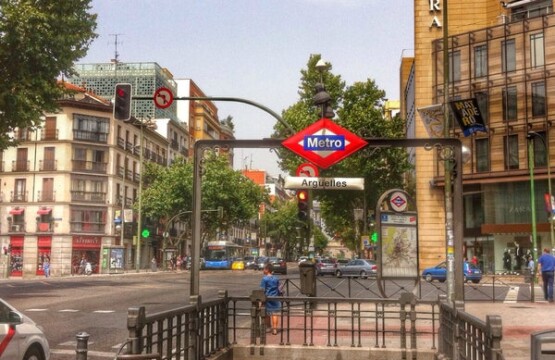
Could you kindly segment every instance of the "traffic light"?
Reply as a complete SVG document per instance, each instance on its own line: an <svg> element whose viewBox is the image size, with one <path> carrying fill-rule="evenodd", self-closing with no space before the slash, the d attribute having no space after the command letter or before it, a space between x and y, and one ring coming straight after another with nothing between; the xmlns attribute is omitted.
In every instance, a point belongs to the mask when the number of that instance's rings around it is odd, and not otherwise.
<svg viewBox="0 0 555 360"><path fill-rule="evenodd" d="M378 233L374 231L373 233L372 231L371 238L371 242L375 244L376 242L377 244L378 238Z"/></svg>
<svg viewBox="0 0 555 360"><path fill-rule="evenodd" d="M148 228L144 228L141 233L141 236L144 238L148 238L150 235L150 230Z"/></svg>
<svg viewBox="0 0 555 360"><path fill-rule="evenodd" d="M131 101L132 89L131 84L127 83L120 83L116 85L115 91L114 110L114 119L126 121L130 119L131 113Z"/></svg>
<svg viewBox="0 0 555 360"><path fill-rule="evenodd" d="M309 198L308 191L306 190L298 190L296 193L297 198L298 214L298 219L302 221L307 221L309 217Z"/></svg>

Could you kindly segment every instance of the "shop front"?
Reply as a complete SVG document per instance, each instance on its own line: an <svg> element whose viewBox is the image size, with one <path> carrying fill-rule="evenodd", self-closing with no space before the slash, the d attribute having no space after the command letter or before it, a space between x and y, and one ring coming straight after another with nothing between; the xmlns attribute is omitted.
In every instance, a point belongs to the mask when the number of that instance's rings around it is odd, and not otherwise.
<svg viewBox="0 0 555 360"><path fill-rule="evenodd" d="M9 255L10 259L9 264L9 276L22 277L23 273L23 258L24 236L11 236L9 246Z"/></svg>
<svg viewBox="0 0 555 360"><path fill-rule="evenodd" d="M51 259L51 250L52 236L39 236L37 240L37 245L38 249L37 254L36 275L44 275L44 270L43 266L46 262L50 263Z"/></svg>
<svg viewBox="0 0 555 360"><path fill-rule="evenodd" d="M80 236L73 236L72 241L72 274L84 274L85 267L87 263L90 263L92 269L92 273L99 273L99 269L101 249L101 236L90 236L82 235Z"/></svg>

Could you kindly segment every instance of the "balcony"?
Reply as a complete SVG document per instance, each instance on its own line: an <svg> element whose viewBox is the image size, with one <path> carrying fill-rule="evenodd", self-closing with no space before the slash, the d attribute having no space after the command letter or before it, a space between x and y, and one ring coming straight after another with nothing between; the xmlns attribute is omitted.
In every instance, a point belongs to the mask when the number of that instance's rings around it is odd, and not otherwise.
<svg viewBox="0 0 555 360"><path fill-rule="evenodd" d="M12 161L12 172L28 172L30 168L30 161L26 160L14 160L16 161Z"/></svg>
<svg viewBox="0 0 555 360"><path fill-rule="evenodd" d="M96 162L81 160L74 160L76 159L72 160L73 166L73 171L88 172L99 173L106 174L107 168L107 163L101 162Z"/></svg>
<svg viewBox="0 0 555 360"><path fill-rule="evenodd" d="M17 192L13 192L13 190L10 194L10 202L27 202L28 200L28 193L27 191Z"/></svg>
<svg viewBox="0 0 555 360"><path fill-rule="evenodd" d="M32 134L33 132L28 129L19 129L19 128L14 131L14 137L16 140L23 141L28 141L32 139Z"/></svg>
<svg viewBox="0 0 555 360"><path fill-rule="evenodd" d="M57 160L40 160L39 163L39 171L56 171L57 169Z"/></svg>
<svg viewBox="0 0 555 360"><path fill-rule="evenodd" d="M37 194L37 201L40 202L55 202L56 200L56 191L54 190L50 190L52 191L38 191Z"/></svg>
<svg viewBox="0 0 555 360"><path fill-rule="evenodd" d="M24 222L14 222L8 224L8 232L13 233L23 233L26 231Z"/></svg>
<svg viewBox="0 0 555 360"><path fill-rule="evenodd" d="M36 232L53 232L54 227L52 222L37 222L37 227Z"/></svg>
<svg viewBox="0 0 555 360"><path fill-rule="evenodd" d="M91 142L102 143L107 143L108 137L108 133L93 132L78 130L73 130L73 136L74 140L78 140Z"/></svg>
<svg viewBox="0 0 555 360"><path fill-rule="evenodd" d="M179 145L177 141L176 140L172 140L170 146L173 150L179 150Z"/></svg>
<svg viewBox="0 0 555 360"><path fill-rule="evenodd" d="M40 139L41 141L45 141L58 140L59 138L59 130L57 129L42 129L41 133L41 137Z"/></svg>
<svg viewBox="0 0 555 360"><path fill-rule="evenodd" d="M106 193L104 192L96 192L76 191L71 191L71 200L74 201L88 202L101 203L105 203L106 199Z"/></svg>

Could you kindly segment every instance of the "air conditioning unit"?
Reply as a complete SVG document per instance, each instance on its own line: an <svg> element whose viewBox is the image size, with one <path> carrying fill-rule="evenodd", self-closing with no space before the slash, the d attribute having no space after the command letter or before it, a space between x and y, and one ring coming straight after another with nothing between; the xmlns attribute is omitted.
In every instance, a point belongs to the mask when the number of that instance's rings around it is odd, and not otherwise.
<svg viewBox="0 0 555 360"><path fill-rule="evenodd" d="M11 231L14 232L19 232L21 228L21 225L15 224L16 225L11 225Z"/></svg>

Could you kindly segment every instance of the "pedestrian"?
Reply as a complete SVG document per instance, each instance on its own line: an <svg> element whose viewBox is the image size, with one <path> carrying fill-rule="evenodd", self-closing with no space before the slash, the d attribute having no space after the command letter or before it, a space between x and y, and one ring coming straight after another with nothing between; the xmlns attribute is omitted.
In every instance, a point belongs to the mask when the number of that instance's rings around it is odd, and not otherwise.
<svg viewBox="0 0 555 360"><path fill-rule="evenodd" d="M279 283L279 279L272 273L271 264L267 263L264 267L263 271L264 275L261 281L260 286L264 291L265 295L268 297L275 297L280 296ZM267 300L265 304L266 313L270 318L271 322L272 334L276 335L278 326L278 313L281 307L280 302L275 300Z"/></svg>
<svg viewBox="0 0 555 360"><path fill-rule="evenodd" d="M472 264L477 266L478 264L478 259L476 255L474 255L471 260L471 262Z"/></svg>
<svg viewBox="0 0 555 360"><path fill-rule="evenodd" d="M50 266L49 257L45 255L42 266L43 268L43 272L46 278L48 278L50 275Z"/></svg>
<svg viewBox="0 0 555 360"><path fill-rule="evenodd" d="M543 253L538 260L539 269L538 270L538 277L541 272L542 279L542 283L544 295L544 298L546 301L553 302L553 286L554 280L555 262L555 258L550 252L549 248L544 248Z"/></svg>

